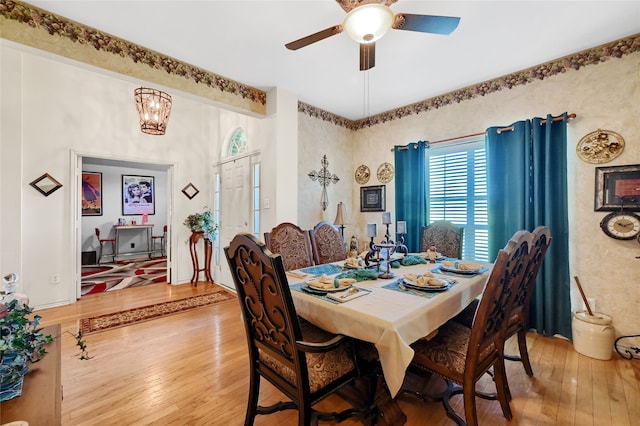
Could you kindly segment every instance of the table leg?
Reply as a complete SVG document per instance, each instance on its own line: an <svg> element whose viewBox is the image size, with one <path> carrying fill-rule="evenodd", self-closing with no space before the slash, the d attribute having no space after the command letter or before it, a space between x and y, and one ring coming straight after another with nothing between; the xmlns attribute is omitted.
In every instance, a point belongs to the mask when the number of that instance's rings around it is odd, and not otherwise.
<svg viewBox="0 0 640 426"><path fill-rule="evenodd" d="M212 279L210 268L212 257L212 245L211 241L206 240L208 241L205 241L205 263L204 267L205 277L209 282L213 284L214 282L213 277Z"/></svg>
<svg viewBox="0 0 640 426"><path fill-rule="evenodd" d="M196 241L195 243L192 238L190 241L190 250L192 262L193 272L190 283L197 285L197 280L199 273L200 269L199 268L199 263L197 255Z"/></svg>
<svg viewBox="0 0 640 426"><path fill-rule="evenodd" d="M116 263L117 258L119 254L119 230L117 227L115 230L115 252L113 260L114 263Z"/></svg>

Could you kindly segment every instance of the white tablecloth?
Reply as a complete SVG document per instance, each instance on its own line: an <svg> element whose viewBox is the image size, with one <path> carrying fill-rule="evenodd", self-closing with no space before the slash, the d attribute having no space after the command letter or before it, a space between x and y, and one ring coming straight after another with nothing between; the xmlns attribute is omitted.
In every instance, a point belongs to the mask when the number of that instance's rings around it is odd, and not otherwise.
<svg viewBox="0 0 640 426"><path fill-rule="evenodd" d="M450 275L445 278L459 280L450 289L431 298L426 298L381 287L397 280L407 273L420 274L435 268L437 264L420 264L391 270L397 277L358 282L357 286L372 290L368 295L354 299L344 303L335 304L309 294L296 291L292 291L293 300L298 314L311 322L328 331L345 335L373 343L378 351L385 379L392 396L396 395L400 389L407 369L414 355L410 344L434 331L448 320L457 314L481 293L490 271L474 276ZM290 285L304 280L287 275Z"/></svg>

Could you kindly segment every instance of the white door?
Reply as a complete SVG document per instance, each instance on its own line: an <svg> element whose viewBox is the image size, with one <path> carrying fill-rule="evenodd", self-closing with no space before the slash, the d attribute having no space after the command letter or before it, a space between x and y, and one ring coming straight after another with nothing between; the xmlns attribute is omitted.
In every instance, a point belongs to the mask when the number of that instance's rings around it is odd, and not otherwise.
<svg viewBox="0 0 640 426"><path fill-rule="evenodd" d="M218 283L234 289L234 286L223 249L227 247L232 238L237 234L243 232L252 232L251 219L252 208L251 197L251 179L250 156L247 156L226 162L221 165L221 177L219 240L221 250L217 277L213 277Z"/></svg>

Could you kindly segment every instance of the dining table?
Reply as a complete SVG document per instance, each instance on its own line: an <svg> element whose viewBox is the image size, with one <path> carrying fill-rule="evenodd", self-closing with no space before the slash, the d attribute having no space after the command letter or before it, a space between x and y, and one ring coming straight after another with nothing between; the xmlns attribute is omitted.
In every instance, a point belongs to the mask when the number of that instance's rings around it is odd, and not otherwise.
<svg viewBox="0 0 640 426"><path fill-rule="evenodd" d="M442 263L421 263L390 268L392 277L368 279L356 282L353 286L357 289L343 301L332 292L323 295L309 292L308 284L322 275L331 278L346 273L344 261L286 272L296 310L299 315L314 324L332 333L341 334L374 344L382 367L383 376L392 398L396 396L401 389L407 370L415 354L410 344L437 331L439 327L459 313L470 303L481 294L490 272L492 265L488 263L481 264L481 269L474 272L454 273L451 268L442 269ZM433 291L426 291L405 285L405 276L422 275L430 271L434 277L448 281L446 288ZM402 263L398 259L394 265Z"/></svg>

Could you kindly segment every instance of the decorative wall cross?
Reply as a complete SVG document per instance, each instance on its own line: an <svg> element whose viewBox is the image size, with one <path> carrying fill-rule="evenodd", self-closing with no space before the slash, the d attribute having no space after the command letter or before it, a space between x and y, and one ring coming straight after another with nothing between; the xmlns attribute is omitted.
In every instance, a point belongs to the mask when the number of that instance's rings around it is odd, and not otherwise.
<svg viewBox="0 0 640 426"><path fill-rule="evenodd" d="M338 176L329 172L328 167L328 161L325 153L321 161L322 167L318 173L314 170L307 175L314 181L318 180L318 181L322 187L321 205L323 211L327 209L328 203L328 197L326 187L332 183L336 183L340 180Z"/></svg>

